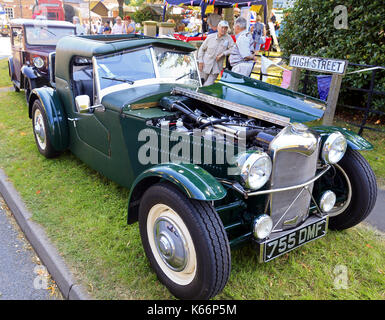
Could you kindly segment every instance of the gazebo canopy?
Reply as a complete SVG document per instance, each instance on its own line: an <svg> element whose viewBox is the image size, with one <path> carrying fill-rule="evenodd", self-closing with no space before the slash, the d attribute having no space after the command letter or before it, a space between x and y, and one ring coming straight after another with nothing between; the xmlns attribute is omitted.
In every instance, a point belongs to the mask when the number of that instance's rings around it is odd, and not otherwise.
<svg viewBox="0 0 385 320"><path fill-rule="evenodd" d="M174 5L201 6L202 18L208 5L214 5L215 7L228 8L237 6L238 7L243 7L255 5L263 5L264 11L265 22L266 24L267 6L267 0L252 0L248 1L244 0L190 0L166 0L167 4ZM164 19L166 5L164 11L163 17Z"/></svg>
<svg viewBox="0 0 385 320"><path fill-rule="evenodd" d="M213 5L219 7L231 7L236 5L237 3L238 7L241 7L253 5L266 5L267 1L268 0L252 0L248 1L244 0L214 0L205 2L204 0L166 0L168 4L175 5L180 5L182 4L188 6L192 6Z"/></svg>

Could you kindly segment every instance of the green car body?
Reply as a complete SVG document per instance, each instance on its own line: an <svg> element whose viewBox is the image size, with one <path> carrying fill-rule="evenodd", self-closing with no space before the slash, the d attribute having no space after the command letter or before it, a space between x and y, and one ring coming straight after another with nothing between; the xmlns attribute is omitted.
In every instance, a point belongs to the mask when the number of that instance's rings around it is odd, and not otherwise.
<svg viewBox="0 0 385 320"><path fill-rule="evenodd" d="M340 132L346 139L349 150L369 150L373 148L369 142L354 133L343 128L320 126L313 125L322 118L325 108L324 102L304 95L230 72L225 70L221 79L211 86L193 88L184 82L172 81L150 81L142 85L121 83L122 89L109 91L100 98L95 78L93 84L93 93L90 104L96 108L90 112L80 112L76 104L73 64L82 68L82 64L92 63L95 77L96 73L95 65L100 57L106 57L121 52L128 52L148 48L159 48L191 55L195 48L183 42L169 39L159 39L140 36L70 36L60 40L56 47L55 88L44 87L33 90L29 103L30 115L33 119L34 104L38 99L43 107L47 122L47 135L54 150L58 152L68 149L86 164L107 177L130 190L128 202L128 222L132 223L138 220L140 201L147 189L159 182L166 182L176 187L189 199L211 203L221 219L231 248L253 241L258 243L253 235L253 224L260 214L268 214L267 205L270 198L268 183L260 188L261 194L252 197L253 191L248 190L239 176L228 176L228 169L232 166L227 163L195 163L190 159L176 163L172 161L173 155L163 158L162 143L158 141L156 153L157 159L168 159L155 164L150 163L144 164L137 159L141 149L148 141L138 138L139 133L148 130L161 136L165 133L158 125L160 120L174 117L177 111L162 105L161 101L166 101L171 96L180 97L170 93L177 87L208 101L201 101L203 107L213 98L220 102L227 101L234 107L245 106L247 112L269 116L273 121L274 130L283 130L284 124L291 127L293 123L306 124L316 139L320 148L333 133ZM322 173L322 178L314 181L313 193L307 208L308 212L315 212L318 208L318 202L325 190L329 189L327 174ZM341 183L336 189L337 199L347 197L349 192L343 188L346 183ZM219 149L219 143L213 143L212 150ZM189 143L193 144L193 134L189 134ZM320 156L314 159L318 164L323 161ZM188 104L192 100L187 97L184 101ZM177 144L170 141L170 149ZM297 125L299 131L304 130L301 125ZM270 122L264 118L263 124ZM261 252L261 261L268 260L263 258ZM296 224L293 230L301 224Z"/></svg>

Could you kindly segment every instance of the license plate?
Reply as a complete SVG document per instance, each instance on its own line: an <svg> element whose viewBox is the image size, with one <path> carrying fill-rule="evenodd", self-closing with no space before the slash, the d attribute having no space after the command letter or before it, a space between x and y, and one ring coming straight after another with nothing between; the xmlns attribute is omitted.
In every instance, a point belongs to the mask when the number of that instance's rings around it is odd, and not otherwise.
<svg viewBox="0 0 385 320"><path fill-rule="evenodd" d="M270 240L264 243L264 255L263 259L265 263L283 254L292 250L309 242L324 236L327 232L328 217L326 217L313 223L307 225L292 232L289 232L284 235L279 237L275 239Z"/></svg>

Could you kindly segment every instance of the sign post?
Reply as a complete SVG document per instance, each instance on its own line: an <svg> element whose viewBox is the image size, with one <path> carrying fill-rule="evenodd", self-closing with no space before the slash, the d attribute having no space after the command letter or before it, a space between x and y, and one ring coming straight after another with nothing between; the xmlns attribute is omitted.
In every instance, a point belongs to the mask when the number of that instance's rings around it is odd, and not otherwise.
<svg viewBox="0 0 385 320"><path fill-rule="evenodd" d="M324 73L332 73L332 79L328 95L327 103L327 107L324 115L323 122L324 125L332 125L342 81L342 79L346 72L348 61L344 60L338 60L325 58L311 57L296 55L291 55L289 65L294 68L292 72L292 76L289 89L297 92L300 78L300 69L306 69L312 71Z"/></svg>

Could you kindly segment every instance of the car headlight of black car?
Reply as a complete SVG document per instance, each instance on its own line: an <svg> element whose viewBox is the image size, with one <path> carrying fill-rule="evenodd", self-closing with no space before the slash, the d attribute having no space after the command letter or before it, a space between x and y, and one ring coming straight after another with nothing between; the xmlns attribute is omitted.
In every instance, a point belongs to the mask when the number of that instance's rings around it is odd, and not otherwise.
<svg viewBox="0 0 385 320"><path fill-rule="evenodd" d="M330 164L334 164L340 161L344 155L346 151L347 147L347 143L346 139L342 133L338 132L334 132L327 138L323 146L322 151L322 158L325 162Z"/></svg>
<svg viewBox="0 0 385 320"><path fill-rule="evenodd" d="M256 152L242 154L238 159L238 166L240 170L240 175L244 183L245 187L251 189L255 190L259 189L264 186L269 179L271 174L272 168L272 162L269 156L265 152L259 151L254 151Z"/></svg>
<svg viewBox="0 0 385 320"><path fill-rule="evenodd" d="M44 60L40 57L36 57L33 59L33 63L35 67L39 69L43 67L44 65Z"/></svg>

